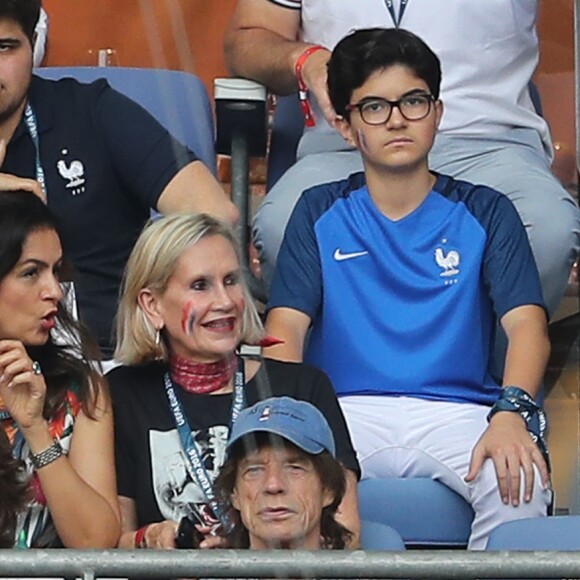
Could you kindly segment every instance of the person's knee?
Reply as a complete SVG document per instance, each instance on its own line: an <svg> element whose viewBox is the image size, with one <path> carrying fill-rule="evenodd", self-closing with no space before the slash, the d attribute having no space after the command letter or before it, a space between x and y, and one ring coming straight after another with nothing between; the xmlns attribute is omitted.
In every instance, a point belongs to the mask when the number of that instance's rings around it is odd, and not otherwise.
<svg viewBox="0 0 580 580"><path fill-rule="evenodd" d="M533 213L529 210L522 220L527 229L533 251L539 255L569 261L571 257L577 256L580 245L580 213L572 198L562 198L546 207L537 207Z"/></svg>
<svg viewBox="0 0 580 580"><path fill-rule="evenodd" d="M512 503L504 503L500 494L498 478L494 462L490 459L486 459L478 476L470 487L470 499L475 512L484 509L499 512L521 511L527 515L518 517L533 517L546 515L547 507L551 500L551 491L544 489L539 471L536 466L533 466L533 477L532 496L530 501L524 501L525 481L524 469L520 469L519 497L517 506ZM505 520L516 519L514 516ZM508 477L507 484L511 483Z"/></svg>
<svg viewBox="0 0 580 580"><path fill-rule="evenodd" d="M580 247L580 212L574 202L570 198L564 197L551 204L550 208L536 208L533 213L529 212L523 219L540 276L546 305L551 313L555 311L565 291L571 268L578 255Z"/></svg>

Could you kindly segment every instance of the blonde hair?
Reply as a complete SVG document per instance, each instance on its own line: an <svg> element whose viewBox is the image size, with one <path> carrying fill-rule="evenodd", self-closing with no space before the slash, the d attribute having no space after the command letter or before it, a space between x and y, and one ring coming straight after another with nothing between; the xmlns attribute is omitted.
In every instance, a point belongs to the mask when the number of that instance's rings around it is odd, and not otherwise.
<svg viewBox="0 0 580 580"><path fill-rule="evenodd" d="M145 288L159 294L164 293L183 251L203 239L214 236L221 236L230 242L240 263L240 252L233 232L229 226L206 214L173 214L149 222L142 231L137 241L126 265L117 315L117 346L115 352L115 359L125 364L138 364L161 358L167 361L168 353L164 340L156 341L157 331L144 313L138 302L139 293ZM264 335L264 330L247 285L242 277L240 282L245 302L242 323L240 342L252 344L258 342Z"/></svg>

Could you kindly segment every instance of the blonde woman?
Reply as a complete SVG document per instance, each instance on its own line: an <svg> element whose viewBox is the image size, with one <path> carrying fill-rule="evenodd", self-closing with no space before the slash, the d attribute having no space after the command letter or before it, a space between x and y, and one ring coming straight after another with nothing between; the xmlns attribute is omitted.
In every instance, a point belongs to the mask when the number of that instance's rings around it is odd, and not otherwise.
<svg viewBox="0 0 580 580"><path fill-rule="evenodd" d="M223 518L214 496L212 484L223 462L229 431L242 409L266 397L286 395L311 402L323 412L332 428L337 442L338 457L345 467L350 484L342 509L342 521L357 537L359 528L356 498L357 463L344 420L329 380L323 373L306 365L238 356L237 351L241 343L260 344L264 331L243 279L234 236L228 227L208 216L188 214L161 218L145 228L135 246L127 265L118 315L118 343L115 358L125 364L108 374L115 411L118 486L123 531L119 546L140 548L205 547L221 545L216 535Z"/></svg>

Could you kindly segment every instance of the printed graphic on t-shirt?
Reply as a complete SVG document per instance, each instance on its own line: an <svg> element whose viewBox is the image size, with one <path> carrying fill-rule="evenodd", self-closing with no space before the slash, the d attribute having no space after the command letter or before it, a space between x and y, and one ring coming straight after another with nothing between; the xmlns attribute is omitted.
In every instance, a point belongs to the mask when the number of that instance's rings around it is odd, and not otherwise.
<svg viewBox="0 0 580 580"><path fill-rule="evenodd" d="M19 515L15 535L15 545L19 548L41 548L49 546L56 538L56 533L38 475L33 468L30 456L30 450L22 435L17 429L8 434L12 441L14 455L24 461L29 478L33 498L27 510ZM52 437L58 439L64 452L67 456L70 449L75 421L81 406L80 402L74 392L68 391L63 406L55 416L49 422L49 430Z"/></svg>
<svg viewBox="0 0 580 580"><path fill-rule="evenodd" d="M151 464L154 495L163 518L176 521L194 511L201 515L210 526L217 523L207 504L207 498L188 468L188 459L182 447L177 431L175 429L168 432L150 431ZM225 459L225 449L229 429L223 425L192 432L192 436L198 448L209 479L214 481Z"/></svg>

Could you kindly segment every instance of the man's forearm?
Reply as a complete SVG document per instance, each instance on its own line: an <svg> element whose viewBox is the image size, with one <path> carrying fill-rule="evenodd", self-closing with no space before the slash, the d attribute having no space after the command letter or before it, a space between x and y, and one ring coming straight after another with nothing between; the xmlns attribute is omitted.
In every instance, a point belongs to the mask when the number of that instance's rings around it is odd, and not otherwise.
<svg viewBox="0 0 580 580"><path fill-rule="evenodd" d="M231 74L254 80L261 83L274 93L281 95L286 95L298 91L298 86L294 71L294 65L300 55L309 45L301 42L288 40L273 32L265 29L253 28L249 29L239 29L227 36L225 47L226 64Z"/></svg>

